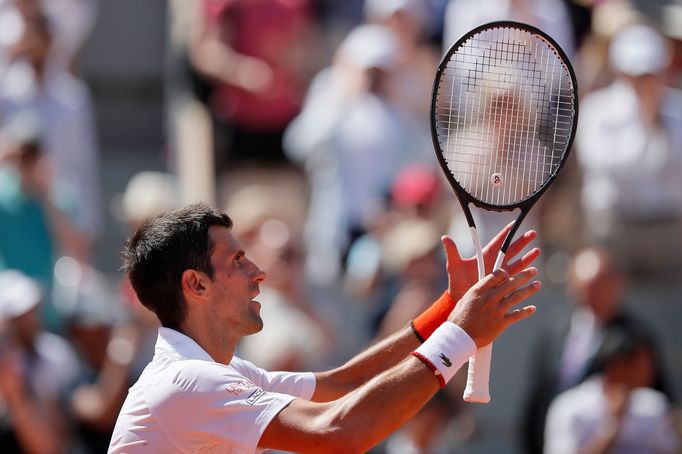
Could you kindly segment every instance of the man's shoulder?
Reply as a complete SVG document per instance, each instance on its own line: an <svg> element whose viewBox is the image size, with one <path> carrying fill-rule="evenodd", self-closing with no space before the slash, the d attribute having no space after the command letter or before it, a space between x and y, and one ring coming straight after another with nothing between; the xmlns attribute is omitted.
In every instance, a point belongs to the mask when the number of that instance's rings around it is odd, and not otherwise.
<svg viewBox="0 0 682 454"><path fill-rule="evenodd" d="M189 359L172 353L157 355L147 367L137 383L143 386L156 387L164 391L173 392L192 390L193 392L200 391L206 388L213 388L220 384L241 380L245 377L235 368L218 363L199 359Z"/></svg>

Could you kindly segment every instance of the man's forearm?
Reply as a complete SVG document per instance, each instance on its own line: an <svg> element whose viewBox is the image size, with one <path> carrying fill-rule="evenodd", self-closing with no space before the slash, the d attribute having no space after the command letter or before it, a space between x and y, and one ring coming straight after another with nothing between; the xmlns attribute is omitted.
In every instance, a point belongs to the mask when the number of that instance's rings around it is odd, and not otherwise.
<svg viewBox="0 0 682 454"><path fill-rule="evenodd" d="M454 324L450 323L439 328L430 339L396 365L378 374L360 387L336 400L322 403L316 403L300 399L295 400L272 421L261 438L260 447L302 452L341 452L346 453L365 452L398 428L418 412L440 387L445 385L476 349L474 342L463 330Z"/></svg>
<svg viewBox="0 0 682 454"><path fill-rule="evenodd" d="M413 355L406 353L419 344L408 326L390 338L370 348L338 370L319 375L320 385L314 398L324 400L342 387L338 383L349 385L355 381L377 374L353 391L334 400L322 403L311 402L304 399L295 399L272 420L261 437L260 447L301 452L364 452L396 429L418 411L439 388L447 383L475 351L478 346L489 344L509 326L532 315L536 309L533 305L514 310L510 309L534 294L540 287L539 282L521 288L535 273L535 269L527 269L511 277L505 270L497 270L474 285L459 302L448 319L422 344L412 351ZM383 372L375 373L393 361L399 362ZM336 383L336 388L330 388L329 383ZM396 360L404 355L408 357L400 361Z"/></svg>
<svg viewBox="0 0 682 454"><path fill-rule="evenodd" d="M364 452L388 436L416 414L440 388L439 382L432 372L421 361L414 357L403 357L404 361L371 379L367 383L340 400L333 410L326 415L325 425L336 428L347 437L351 437L347 444L356 448L358 452Z"/></svg>
<svg viewBox="0 0 682 454"><path fill-rule="evenodd" d="M411 328L407 326L394 334L371 346L340 367L329 371L316 374L317 386L312 401L323 402L336 399L359 387L374 377L399 363L411 352L420 345L420 341L416 338Z"/></svg>

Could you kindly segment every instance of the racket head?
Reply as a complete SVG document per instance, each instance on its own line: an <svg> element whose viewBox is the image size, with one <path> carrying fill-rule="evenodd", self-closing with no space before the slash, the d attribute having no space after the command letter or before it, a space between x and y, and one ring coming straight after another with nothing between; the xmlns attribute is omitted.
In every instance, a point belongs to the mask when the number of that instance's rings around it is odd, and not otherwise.
<svg viewBox="0 0 682 454"><path fill-rule="evenodd" d="M535 27L522 23L510 21L496 21L478 26L460 38L445 54L438 67L433 88L430 118L433 144L440 165L463 206L472 203L481 208L496 211L519 209L528 210L546 190L562 168L570 152L574 140L578 116L578 93L576 76L567 55L551 37Z"/></svg>

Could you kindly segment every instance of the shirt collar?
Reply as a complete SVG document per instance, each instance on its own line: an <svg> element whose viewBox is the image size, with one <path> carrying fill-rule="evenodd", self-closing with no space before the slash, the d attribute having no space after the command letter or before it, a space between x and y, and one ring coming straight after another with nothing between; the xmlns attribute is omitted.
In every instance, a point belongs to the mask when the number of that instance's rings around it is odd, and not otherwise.
<svg viewBox="0 0 682 454"><path fill-rule="evenodd" d="M216 361L191 338L175 330L160 326L155 348L155 353L157 354L170 352L178 354L187 359L194 359L214 362Z"/></svg>

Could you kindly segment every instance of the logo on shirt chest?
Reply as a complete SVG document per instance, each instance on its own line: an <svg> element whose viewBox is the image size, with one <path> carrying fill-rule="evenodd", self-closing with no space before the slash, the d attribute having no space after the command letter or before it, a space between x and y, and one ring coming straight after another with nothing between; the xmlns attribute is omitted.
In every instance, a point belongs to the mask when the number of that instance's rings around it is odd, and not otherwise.
<svg viewBox="0 0 682 454"><path fill-rule="evenodd" d="M263 388L259 387L253 382L245 378L244 380L237 382L227 384L225 390L236 397L239 397L246 393L249 393L246 401L249 405L253 405L263 396L265 392Z"/></svg>
<svg viewBox="0 0 682 454"><path fill-rule="evenodd" d="M247 379L245 379L240 381L227 384L226 389L229 393L237 397L238 397L246 391L252 390L255 388L259 389L255 383Z"/></svg>
<svg viewBox="0 0 682 454"><path fill-rule="evenodd" d="M262 388L258 388L247 398L246 402L251 405L254 405L257 401L265 392Z"/></svg>

